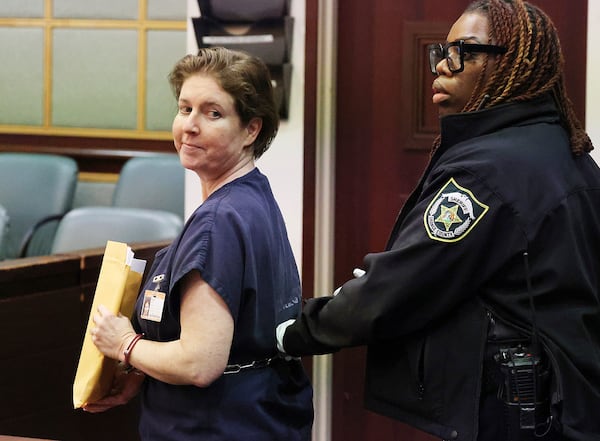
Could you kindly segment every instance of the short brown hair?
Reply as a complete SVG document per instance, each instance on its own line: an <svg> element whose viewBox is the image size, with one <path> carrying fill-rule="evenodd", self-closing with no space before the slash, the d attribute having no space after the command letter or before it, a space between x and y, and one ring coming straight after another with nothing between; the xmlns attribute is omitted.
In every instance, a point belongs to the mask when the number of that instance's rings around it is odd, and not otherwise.
<svg viewBox="0 0 600 441"><path fill-rule="evenodd" d="M187 55L177 62L169 75L169 81L175 96L178 100L184 82L191 76L200 73L211 75L227 93L233 97L237 114L245 126L254 118L260 118L262 122L262 128L253 145L253 156L257 159L268 149L278 130L279 124L279 115L274 102L270 73L264 62L256 57L240 51L236 51L220 47L201 48L196 55Z"/></svg>

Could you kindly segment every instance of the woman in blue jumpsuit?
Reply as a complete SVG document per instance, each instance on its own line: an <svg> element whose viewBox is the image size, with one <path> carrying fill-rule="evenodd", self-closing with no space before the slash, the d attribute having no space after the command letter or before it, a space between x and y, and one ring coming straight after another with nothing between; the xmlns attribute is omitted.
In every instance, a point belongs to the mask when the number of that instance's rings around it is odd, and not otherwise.
<svg viewBox="0 0 600 441"><path fill-rule="evenodd" d="M113 315L101 306L96 313L92 339L101 352L134 368L121 373L117 394L86 406L88 411L101 411L129 400L141 387L140 437L145 441L274 440L309 441L312 422L312 389L299 360L278 357L274 330L275 324L298 315L301 301L300 281L283 219L267 179L253 163L269 146L278 129L278 115L273 99L268 70L258 58L220 48L209 48L185 57L176 64L169 78L180 107L173 123L174 142L183 166L197 173L202 183L203 202L187 221L183 231L169 247L158 252L138 299L133 320Z"/></svg>

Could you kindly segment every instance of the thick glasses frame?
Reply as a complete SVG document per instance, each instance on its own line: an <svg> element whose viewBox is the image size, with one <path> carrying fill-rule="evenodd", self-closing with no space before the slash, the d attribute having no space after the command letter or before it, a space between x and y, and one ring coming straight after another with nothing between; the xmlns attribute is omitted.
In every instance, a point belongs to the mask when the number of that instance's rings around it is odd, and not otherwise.
<svg viewBox="0 0 600 441"><path fill-rule="evenodd" d="M486 44L479 44L467 43L463 40L458 40L443 45L439 43L428 45L429 62L431 73L437 76L437 64L441 61L445 59L451 73L456 73L464 71L464 53L480 53L503 54L507 51L506 47ZM459 63L452 59L449 49L455 47L458 49Z"/></svg>

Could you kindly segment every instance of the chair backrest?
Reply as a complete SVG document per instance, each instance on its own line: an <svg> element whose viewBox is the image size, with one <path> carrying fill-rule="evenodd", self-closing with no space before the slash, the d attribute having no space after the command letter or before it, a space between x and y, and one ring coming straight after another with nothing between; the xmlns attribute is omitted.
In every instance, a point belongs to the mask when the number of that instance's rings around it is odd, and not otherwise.
<svg viewBox="0 0 600 441"><path fill-rule="evenodd" d="M6 236L5 248L6 258L14 258L18 257L23 240L32 227L44 218L53 215L60 215L65 213L71 208L77 183L77 177L78 169L77 164L73 159L59 155L20 153L0 153L0 204L5 208L10 220L10 227ZM45 249L41 245L38 254L48 254L49 248ZM52 243L49 239L48 246ZM53 230L47 234L53 234Z"/></svg>
<svg viewBox="0 0 600 441"><path fill-rule="evenodd" d="M154 156L130 158L123 166L113 194L113 206L152 209L164 210L172 212L184 219L184 183L185 171L176 154L162 154Z"/></svg>
<svg viewBox="0 0 600 441"><path fill-rule="evenodd" d="M108 240L129 243L136 243L169 240L173 239L182 231L183 223L181 218L173 213L167 211L117 207L90 207L74 208L64 216L60 222L55 237L51 252L55 254L85 249L103 247Z"/></svg>
<svg viewBox="0 0 600 441"><path fill-rule="evenodd" d="M4 249L7 231L9 226L9 220L8 216L4 207L0 206L0 260L3 260L5 254Z"/></svg>

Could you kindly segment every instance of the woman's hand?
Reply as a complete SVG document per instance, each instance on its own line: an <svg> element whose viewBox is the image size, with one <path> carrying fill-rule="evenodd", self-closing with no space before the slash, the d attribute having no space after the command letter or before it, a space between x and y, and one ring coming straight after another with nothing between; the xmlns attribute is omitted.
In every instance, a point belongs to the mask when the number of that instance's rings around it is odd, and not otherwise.
<svg viewBox="0 0 600 441"><path fill-rule="evenodd" d="M129 319L121 314L115 315L103 305L99 305L97 312L93 317L95 327L91 329L92 340L101 353L110 358L122 361L124 360L124 350L128 344L136 334Z"/></svg>
<svg viewBox="0 0 600 441"><path fill-rule="evenodd" d="M135 370L130 372L126 372L123 367L120 367L113 380L113 386L110 392L107 396L96 402L92 403L87 403L82 407L85 412L96 413L103 412L111 408L128 403L131 399L137 395L146 376L142 372Z"/></svg>

